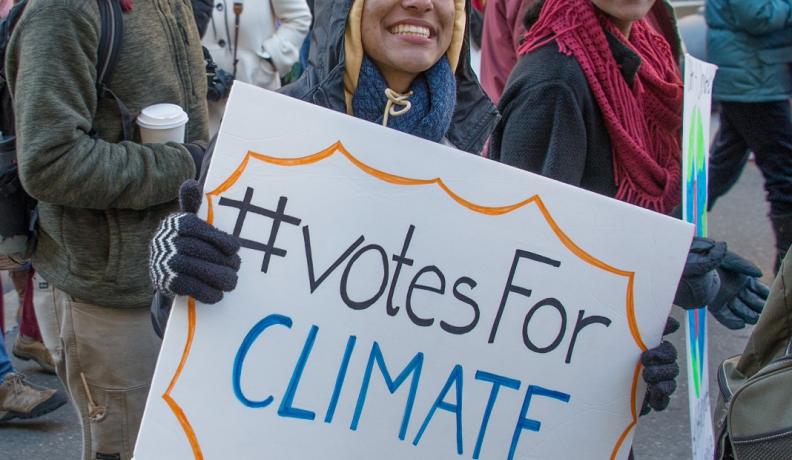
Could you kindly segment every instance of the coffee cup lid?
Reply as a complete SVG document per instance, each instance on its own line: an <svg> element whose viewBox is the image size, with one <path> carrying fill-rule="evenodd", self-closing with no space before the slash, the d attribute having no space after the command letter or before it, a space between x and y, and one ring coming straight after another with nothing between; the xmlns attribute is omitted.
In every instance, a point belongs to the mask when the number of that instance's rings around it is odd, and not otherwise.
<svg viewBox="0 0 792 460"><path fill-rule="evenodd" d="M141 127L149 129L168 129L180 126L186 124L189 118L182 108L176 104L164 103L149 106L143 109L137 118L137 122Z"/></svg>

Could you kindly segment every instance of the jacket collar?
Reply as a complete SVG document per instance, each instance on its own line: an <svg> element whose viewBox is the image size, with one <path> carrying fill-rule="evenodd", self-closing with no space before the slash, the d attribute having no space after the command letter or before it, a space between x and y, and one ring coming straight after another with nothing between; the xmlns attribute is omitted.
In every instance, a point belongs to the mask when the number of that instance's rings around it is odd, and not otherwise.
<svg viewBox="0 0 792 460"><path fill-rule="evenodd" d="M620 71L627 84L632 87L634 82L635 77L639 69L641 62L640 56L636 53L627 45L607 30L605 33L611 52L620 68Z"/></svg>

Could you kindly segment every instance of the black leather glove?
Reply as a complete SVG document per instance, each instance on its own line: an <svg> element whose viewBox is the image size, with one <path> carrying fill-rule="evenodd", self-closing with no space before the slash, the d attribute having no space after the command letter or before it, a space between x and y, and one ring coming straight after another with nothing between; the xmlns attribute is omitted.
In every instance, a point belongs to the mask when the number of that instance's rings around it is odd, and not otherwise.
<svg viewBox="0 0 792 460"><path fill-rule="evenodd" d="M641 357L641 361L644 367L643 374L644 381L648 384L646 393L640 415L647 415L651 410L660 411L666 409L670 401L670 397L676 389L676 379L681 371L677 362L677 351L673 344L664 340L660 345L644 352ZM662 336L674 333L679 327L679 322L669 316Z"/></svg>
<svg viewBox="0 0 792 460"><path fill-rule="evenodd" d="M741 329L747 324L756 324L769 293L769 288L759 281L763 273L752 263L729 250L717 270L721 281L721 287L715 299L709 303L709 310L718 321L729 329Z"/></svg>
<svg viewBox="0 0 792 460"><path fill-rule="evenodd" d="M196 179L200 176L202 168L203 160L207 150L208 144L204 142L194 142L190 143L185 143L181 145L185 147L192 157L195 166L196 172ZM198 203L200 206L200 199Z"/></svg>
<svg viewBox="0 0 792 460"><path fill-rule="evenodd" d="M721 283L716 268L722 263L727 251L725 242L716 242L710 239L701 237L694 237L675 296L674 304L686 309L699 308L711 303L718 293Z"/></svg>
<svg viewBox="0 0 792 460"><path fill-rule="evenodd" d="M150 275L156 290L167 296L185 295L190 296L203 303L215 303L221 300L224 293L235 289L240 261L238 253L240 246L237 238L222 231L201 219L195 214L199 209L202 191L200 185L195 180L189 180L182 184L179 194L182 212L169 215L160 225L150 245Z"/></svg>

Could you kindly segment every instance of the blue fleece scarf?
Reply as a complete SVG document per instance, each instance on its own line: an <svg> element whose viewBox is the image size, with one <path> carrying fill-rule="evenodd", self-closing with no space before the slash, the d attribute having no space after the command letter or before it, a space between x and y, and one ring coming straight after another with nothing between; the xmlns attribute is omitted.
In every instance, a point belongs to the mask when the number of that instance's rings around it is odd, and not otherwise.
<svg viewBox="0 0 792 460"><path fill-rule="evenodd" d="M431 68L416 77L409 89L414 93L408 99L412 107L403 114L398 116L390 115L388 121L388 127L435 142L441 142L449 128L456 103L456 81L445 56ZM381 125L388 99L385 93L387 85L381 73L365 55L362 64L357 88L352 100L353 113L355 117L364 119ZM396 106L397 111L403 108Z"/></svg>

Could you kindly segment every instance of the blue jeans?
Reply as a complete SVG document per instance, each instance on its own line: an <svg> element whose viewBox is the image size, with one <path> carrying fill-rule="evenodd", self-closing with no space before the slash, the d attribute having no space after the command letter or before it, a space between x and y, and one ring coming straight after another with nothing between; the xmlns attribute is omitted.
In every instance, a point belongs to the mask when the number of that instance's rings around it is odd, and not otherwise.
<svg viewBox="0 0 792 460"><path fill-rule="evenodd" d="M6 350L5 343L4 335L2 330L0 330L0 383L2 382L6 374L14 370Z"/></svg>
<svg viewBox="0 0 792 460"><path fill-rule="evenodd" d="M713 206L716 199L726 193L738 180L749 157L749 152L753 151L756 164L764 176L767 199L773 216L787 215L792 213L792 119L790 115L790 104L788 100L782 101L753 103L721 102L721 125L712 148L709 169L709 208Z"/></svg>

